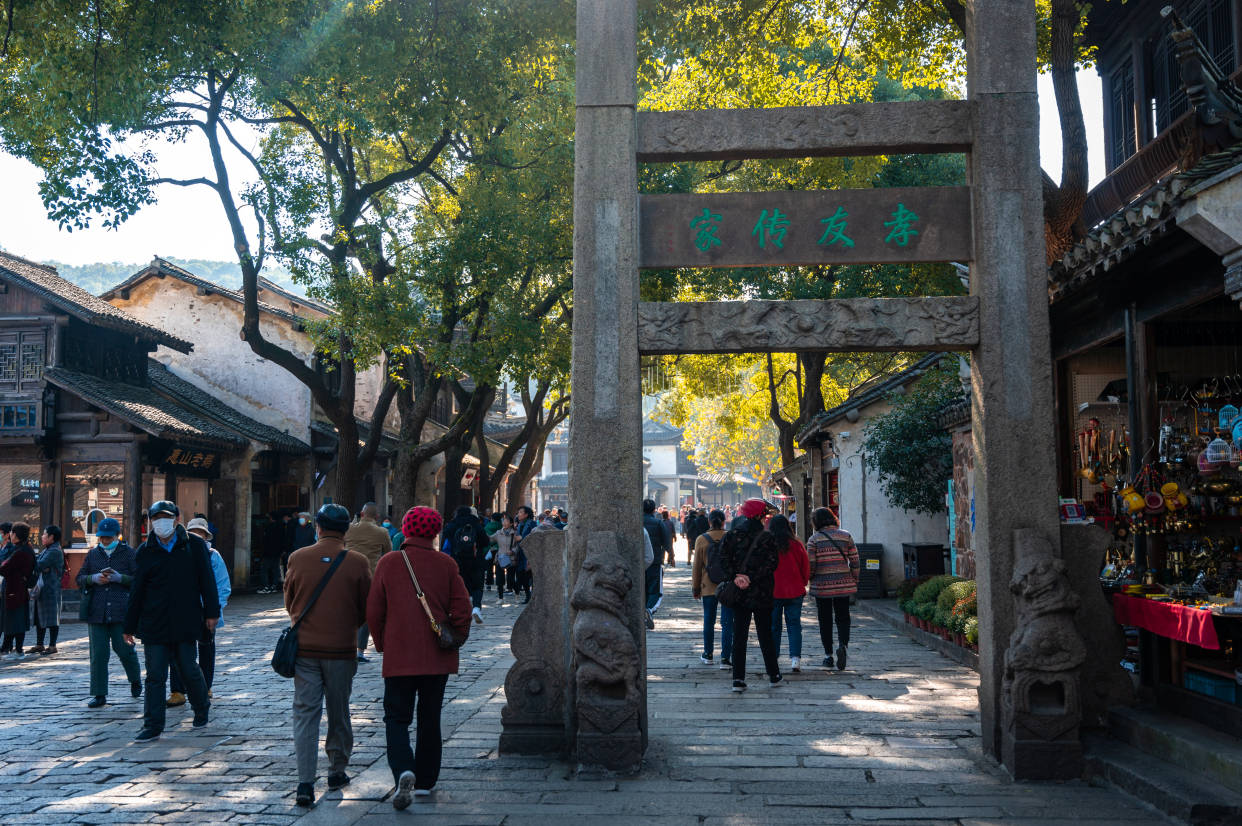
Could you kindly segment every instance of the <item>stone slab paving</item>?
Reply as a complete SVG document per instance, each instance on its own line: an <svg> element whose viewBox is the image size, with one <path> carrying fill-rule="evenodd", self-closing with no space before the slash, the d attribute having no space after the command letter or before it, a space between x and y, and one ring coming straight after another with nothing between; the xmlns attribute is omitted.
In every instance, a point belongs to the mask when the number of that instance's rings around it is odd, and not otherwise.
<svg viewBox="0 0 1242 826"><path fill-rule="evenodd" d="M728 673L701 664L701 609L689 596L689 571L681 566L667 571L665 604L649 637L650 744L642 776L627 778L580 772L561 760L497 755L503 680L509 664L508 633L520 605L495 606L495 593L485 595L485 626L476 626L446 697L444 766L436 794L397 814L386 801L393 784L384 759L380 662L361 665L353 693L354 782L342 792L326 794L309 814L292 805L295 777L290 726L291 683L273 674L266 659L285 619L278 596L241 596L228 607L219 647L212 721L203 731L190 729L190 708L169 709L169 730L158 742L140 746L129 741L140 727L141 700L131 700L118 664L112 661L110 706L87 710L88 672L84 625L66 625L58 655L0 666L0 824L123 823L376 824L414 817L425 824L534 824L611 821L650 824L957 824L967 826L1072 823L1094 826L1168 823L1164 817L1114 791L1081 784L1012 784L980 753L975 673L916 644L858 608L849 671L830 673L814 665L822 656L810 605L804 615L804 671L773 690L757 674L746 694L732 695ZM752 631L751 668L762 667Z"/></svg>

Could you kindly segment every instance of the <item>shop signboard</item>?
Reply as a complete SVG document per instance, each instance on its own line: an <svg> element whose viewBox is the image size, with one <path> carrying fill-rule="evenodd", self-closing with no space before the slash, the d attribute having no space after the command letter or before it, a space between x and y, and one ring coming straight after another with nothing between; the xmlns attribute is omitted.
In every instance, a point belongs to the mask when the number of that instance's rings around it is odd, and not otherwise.
<svg viewBox="0 0 1242 826"><path fill-rule="evenodd" d="M165 456L161 463L165 468L174 471L187 469L200 470L211 470L217 467L219 463L219 453L203 451L180 447L172 447Z"/></svg>

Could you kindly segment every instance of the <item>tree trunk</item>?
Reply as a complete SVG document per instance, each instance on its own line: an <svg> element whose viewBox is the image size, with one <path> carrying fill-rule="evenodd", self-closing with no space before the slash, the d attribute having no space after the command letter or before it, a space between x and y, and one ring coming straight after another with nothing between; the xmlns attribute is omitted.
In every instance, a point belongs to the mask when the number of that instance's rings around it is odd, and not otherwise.
<svg viewBox="0 0 1242 826"><path fill-rule="evenodd" d="M464 499L461 483L464 471L463 459L467 452L464 446L458 444L454 444L445 449L445 490L444 513L446 521L452 519L457 508L461 505L470 503Z"/></svg>
<svg viewBox="0 0 1242 826"><path fill-rule="evenodd" d="M350 418L338 426L337 462L332 497L333 501L344 506L353 514L360 509L360 487L362 478L366 471L358 462L358 430L354 419Z"/></svg>

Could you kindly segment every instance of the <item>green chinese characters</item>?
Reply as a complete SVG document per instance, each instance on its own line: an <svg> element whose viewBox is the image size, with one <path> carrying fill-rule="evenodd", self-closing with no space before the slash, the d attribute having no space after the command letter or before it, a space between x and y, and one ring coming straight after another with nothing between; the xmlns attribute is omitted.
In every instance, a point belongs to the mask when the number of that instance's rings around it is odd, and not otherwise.
<svg viewBox="0 0 1242 826"><path fill-rule="evenodd" d="M760 250L775 247L783 250L792 225L790 217L778 208L761 210L750 234ZM882 223L887 232L882 243L906 247L921 233L913 226L922 219L902 202L890 213L891 219ZM724 247L718 232L723 226L723 215L705 208L688 222L693 235L693 244L701 252L707 252L716 247ZM844 206L838 205L832 215L819 219L824 228L817 242L817 246L828 247L838 245L844 249L853 249L857 244L849 233L850 213Z"/></svg>

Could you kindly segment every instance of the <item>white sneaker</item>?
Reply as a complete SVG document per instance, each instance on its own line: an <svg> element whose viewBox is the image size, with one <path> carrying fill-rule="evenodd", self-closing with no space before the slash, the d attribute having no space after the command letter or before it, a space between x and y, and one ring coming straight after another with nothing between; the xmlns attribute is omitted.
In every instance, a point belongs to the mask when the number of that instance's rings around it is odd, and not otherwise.
<svg viewBox="0 0 1242 826"><path fill-rule="evenodd" d="M472 610L472 614L474 621L478 624L483 624L483 619L481 613L481 609L476 607Z"/></svg>
<svg viewBox="0 0 1242 826"><path fill-rule="evenodd" d="M394 809L399 810L403 810L407 808L412 801L413 794L417 793L414 791L415 777L413 773L409 771L405 771L400 776L398 781L397 790L392 799Z"/></svg>
<svg viewBox="0 0 1242 826"><path fill-rule="evenodd" d="M706 665L712 665L714 661L713 658L705 654L700 657L702 663Z"/></svg>
<svg viewBox="0 0 1242 826"><path fill-rule="evenodd" d="M800 657L791 657L791 672L800 672Z"/></svg>
<svg viewBox="0 0 1242 826"><path fill-rule="evenodd" d="M414 789L414 797L426 797L431 795L432 791L431 789Z"/></svg>

